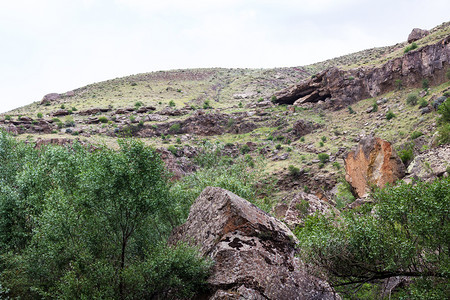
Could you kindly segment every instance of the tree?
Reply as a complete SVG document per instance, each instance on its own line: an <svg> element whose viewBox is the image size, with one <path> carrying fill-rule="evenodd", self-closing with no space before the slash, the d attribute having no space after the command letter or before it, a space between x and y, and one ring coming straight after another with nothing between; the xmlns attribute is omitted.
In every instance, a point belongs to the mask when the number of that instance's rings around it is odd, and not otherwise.
<svg viewBox="0 0 450 300"><path fill-rule="evenodd" d="M30 154L16 160L2 177L3 184L0 193L0 204L15 203L14 211L21 221L21 230L9 225L7 216L0 213L0 225L19 236L20 232L25 232L23 242L17 243L6 234L2 236L4 245L0 257L0 297L32 299L41 298L76 299L134 299L144 295L162 295L166 298L182 296L189 297L204 286L210 264L199 256L197 251L186 246L170 247L165 244L173 226L180 224L172 215L177 216L179 204L169 193L170 183L162 161L154 149L146 146L141 142L132 140L120 140L118 152L104 147L89 151L78 143L67 147L47 146L37 150L30 148ZM170 266L166 273L160 271L162 266ZM144 264L150 269L139 269ZM168 278L173 278L169 283L164 283Z"/></svg>
<svg viewBox="0 0 450 300"><path fill-rule="evenodd" d="M300 240L302 255L306 261L314 264L334 286L344 291L355 290L367 283L374 283L397 276L404 276L411 279L411 283L405 293L411 298L443 299L450 292L448 283L450 267L449 245L450 237L450 178L446 178L430 183L417 182L413 185L403 183L395 187L390 187L372 194L376 205L367 205L358 210L350 210L337 217L332 218L321 215L317 215L307 220L304 227L297 232Z"/></svg>

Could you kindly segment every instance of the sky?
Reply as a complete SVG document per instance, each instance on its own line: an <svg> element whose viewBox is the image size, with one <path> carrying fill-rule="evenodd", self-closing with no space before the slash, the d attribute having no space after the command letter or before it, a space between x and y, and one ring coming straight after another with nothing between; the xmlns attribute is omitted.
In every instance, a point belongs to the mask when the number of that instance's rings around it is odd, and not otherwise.
<svg viewBox="0 0 450 300"><path fill-rule="evenodd" d="M290 0L72 0L0 0L0 113L41 100L44 95L52 92L63 93L92 83L129 75L161 70L212 67L239 68L262 68L302 66L365 49L390 45L405 41L412 28L430 29L450 19L450 0L376 0Z"/></svg>

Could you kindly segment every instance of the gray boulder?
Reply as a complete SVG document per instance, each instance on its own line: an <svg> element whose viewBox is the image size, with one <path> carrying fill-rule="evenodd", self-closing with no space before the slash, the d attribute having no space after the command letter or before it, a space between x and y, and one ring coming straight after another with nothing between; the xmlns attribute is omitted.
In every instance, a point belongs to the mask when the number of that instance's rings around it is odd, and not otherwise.
<svg viewBox="0 0 450 300"><path fill-rule="evenodd" d="M197 295L202 299L334 299L338 298L327 283L307 273L304 264L295 256L297 252L295 235L284 224L247 201L224 189L213 187L207 187L201 194L191 208L187 222L174 230L168 242L174 244L178 241L184 241L198 246L202 255L211 257L215 262L210 276L208 280L211 292L207 295Z"/></svg>

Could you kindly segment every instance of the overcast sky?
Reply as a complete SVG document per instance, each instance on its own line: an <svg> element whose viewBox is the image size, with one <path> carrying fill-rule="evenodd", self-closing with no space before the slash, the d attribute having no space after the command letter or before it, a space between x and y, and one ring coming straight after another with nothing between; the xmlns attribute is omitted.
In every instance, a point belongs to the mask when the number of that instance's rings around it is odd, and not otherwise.
<svg viewBox="0 0 450 300"><path fill-rule="evenodd" d="M0 0L0 113L41 99L45 94L53 92L62 93L91 83L134 74L162 70L205 67L262 68L306 65L364 49L390 45L405 41L412 28L430 29L450 19L450 0L399 1L370 0L253 0L108 0Z"/></svg>

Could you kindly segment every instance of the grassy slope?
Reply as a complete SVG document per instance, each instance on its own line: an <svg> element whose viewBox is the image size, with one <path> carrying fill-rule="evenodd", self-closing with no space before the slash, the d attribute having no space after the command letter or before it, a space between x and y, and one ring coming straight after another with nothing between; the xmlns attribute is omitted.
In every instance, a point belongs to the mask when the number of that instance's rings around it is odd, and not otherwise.
<svg viewBox="0 0 450 300"><path fill-rule="evenodd" d="M274 91L287 87L329 67L352 68L368 65L377 65L402 55L405 43L392 46L367 50L304 67L269 69L203 69L177 70L134 75L92 84L75 90L75 96L61 99L49 106L40 105L39 102L11 111L9 115L27 115L34 118L38 112L42 112L46 118L63 105L67 108L77 107L78 111L95 107L108 107L114 109L133 106L137 101L157 107L157 112L167 107L172 99L178 109L186 105L201 107L205 100L209 100L215 111L226 113L256 110L245 108L247 104L255 103L260 98L269 99ZM287 167L292 164L301 168L311 169L317 174L337 177L342 170L338 170L329 163L320 170L316 161L318 152L325 152L333 155L341 147L349 148L356 144L359 136L371 133L392 142L396 148L411 141L410 134L414 131L424 132L426 140L431 140L435 130L436 111L422 116L418 105L411 107L406 104L406 94L420 90L400 90L372 99L363 100L352 106L356 114L350 115L347 110L335 111L323 111L319 108L288 113L285 107L280 106L265 109L270 115L271 121L266 122L259 128L249 133L237 135L229 134L207 137L195 137L184 144L196 145L203 139L243 145L248 140L257 143L259 148L268 146L275 152L276 144L282 144L277 154L289 153L289 159L280 161L265 159L267 174L287 174ZM289 144L266 138L288 132L299 118L324 125L321 128L305 136L305 141L293 141ZM417 42L419 47L436 42L450 33L450 23L445 23L432 30L430 35ZM114 148L116 142L113 138L98 134L80 138L93 143L103 143ZM159 137L144 139L146 143L159 147L176 144L177 135L173 135L169 139L163 140ZM450 86L448 82L438 87L432 87L425 99L430 100L433 96L438 96ZM67 136L62 132L46 135L22 135L21 138L31 140L38 138L45 138ZM377 99L386 98L387 102L379 106L378 112L369 114L365 112ZM392 110L397 117L388 121L385 117L386 110ZM287 126L278 127L274 124L277 119L285 120ZM249 94L248 98L236 100L235 94ZM77 122L88 117L74 116L64 118L74 118ZM188 116L170 117L168 121L179 120ZM327 138L324 145L320 146L321 137ZM251 155L257 157L259 151L253 151ZM98 126L113 127L112 123ZM338 158L337 162L343 167L343 161ZM237 105L243 103L242 109Z"/></svg>

